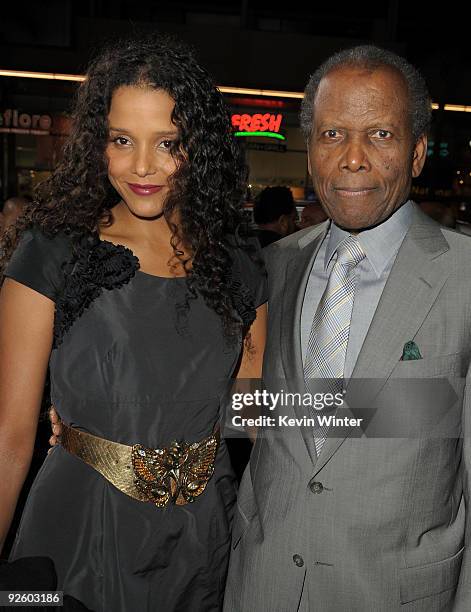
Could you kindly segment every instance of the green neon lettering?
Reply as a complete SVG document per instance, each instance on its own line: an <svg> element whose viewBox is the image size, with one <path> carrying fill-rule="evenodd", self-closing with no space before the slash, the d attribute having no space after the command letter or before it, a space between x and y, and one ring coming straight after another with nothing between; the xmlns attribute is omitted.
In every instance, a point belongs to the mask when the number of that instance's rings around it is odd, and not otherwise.
<svg viewBox="0 0 471 612"><path fill-rule="evenodd" d="M245 136L243 137L251 136L249 137L259 136L279 139L282 140L286 140L285 136L282 135L278 133L263 131L250 132L244 131L238 131L233 134L237 137Z"/></svg>

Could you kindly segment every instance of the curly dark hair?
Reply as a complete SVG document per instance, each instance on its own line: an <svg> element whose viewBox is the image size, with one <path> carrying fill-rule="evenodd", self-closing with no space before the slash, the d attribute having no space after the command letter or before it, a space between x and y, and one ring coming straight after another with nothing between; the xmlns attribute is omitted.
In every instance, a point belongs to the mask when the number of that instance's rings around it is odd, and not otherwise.
<svg viewBox="0 0 471 612"><path fill-rule="evenodd" d="M225 333L229 336L239 332L240 320L234 313L234 301L231 291L231 248L225 236L238 234L238 228L243 226L242 202L246 187L247 169L242 152L232 132L228 111L221 95L206 70L199 65L192 51L184 43L168 36L154 34L134 36L108 45L89 66L86 77L77 92L71 133L64 147L62 161L49 178L38 187L33 204L27 207L25 214L0 242L0 277L23 231L34 225L51 237L61 231L78 238L85 232L96 232L99 224L110 222L112 209L121 199L108 180L105 150L109 137L107 118L113 93L121 86L147 86L167 92L176 103L171 117L178 130L178 138L171 151L177 162L177 169L170 179L170 189L164 205L163 213L172 230L172 245L177 257L181 255L178 245L184 244L191 256L191 261L182 262L187 270L188 299L194 299L198 290L208 306L222 318ZM177 210L179 221L178 227L170 222ZM251 249L241 240L242 248Z"/></svg>
<svg viewBox="0 0 471 612"><path fill-rule="evenodd" d="M371 45L361 45L340 51L329 57L311 76L306 86L301 107L300 118L301 128L307 142L310 139L313 121L314 104L317 91L321 80L334 69L351 66L373 70L386 67L395 69L402 77L407 87L409 102L409 112L414 140L427 132L431 121L431 99L425 82L419 71L402 57L390 51Z"/></svg>

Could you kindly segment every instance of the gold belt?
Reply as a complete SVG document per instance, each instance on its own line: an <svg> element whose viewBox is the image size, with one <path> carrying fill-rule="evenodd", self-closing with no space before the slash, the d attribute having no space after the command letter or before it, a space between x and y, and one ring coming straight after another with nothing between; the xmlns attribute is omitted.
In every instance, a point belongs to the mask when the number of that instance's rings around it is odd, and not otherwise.
<svg viewBox="0 0 471 612"><path fill-rule="evenodd" d="M191 443L174 441L167 447L160 449L147 448L139 444L130 446L107 440L82 431L62 423L61 444L65 450L79 458L97 471L120 491L137 500L152 503L161 508L171 503L182 505L193 502L204 490L214 471L214 464L220 438L219 425L212 434L199 442Z"/></svg>

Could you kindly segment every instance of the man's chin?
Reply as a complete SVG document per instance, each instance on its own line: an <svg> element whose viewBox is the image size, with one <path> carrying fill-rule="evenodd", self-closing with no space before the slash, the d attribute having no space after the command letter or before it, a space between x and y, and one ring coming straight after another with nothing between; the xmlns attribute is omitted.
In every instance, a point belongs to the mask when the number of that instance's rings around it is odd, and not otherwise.
<svg viewBox="0 0 471 612"><path fill-rule="evenodd" d="M407 198L403 198L400 205L395 205L391 202L379 200L375 205L372 201L370 206L359 207L348 206L342 206L341 203L334 203L329 207L332 214L328 213L330 217L337 226L346 231L353 233L358 233L378 226L389 219L393 214L407 202Z"/></svg>
<svg viewBox="0 0 471 612"><path fill-rule="evenodd" d="M360 217L354 218L343 216L332 216L332 221L339 227L344 230L355 234L378 226L388 219L395 211L395 209L388 215L373 218L369 217Z"/></svg>
<svg viewBox="0 0 471 612"><path fill-rule="evenodd" d="M355 234L360 232L371 228L377 225L382 222L382 220L375 223L370 220L364 220L360 219L356 220L341 218L332 218L332 220L337 226L345 231Z"/></svg>

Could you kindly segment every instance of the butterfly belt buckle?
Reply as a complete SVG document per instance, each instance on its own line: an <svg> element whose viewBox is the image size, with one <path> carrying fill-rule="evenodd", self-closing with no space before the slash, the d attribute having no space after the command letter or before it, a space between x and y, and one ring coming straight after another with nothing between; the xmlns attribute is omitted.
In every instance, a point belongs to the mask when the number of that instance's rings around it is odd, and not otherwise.
<svg viewBox="0 0 471 612"><path fill-rule="evenodd" d="M178 505L183 505L194 502L196 498L204 492L206 486L214 471L214 465L219 442L219 430L199 442L191 443L174 441L167 447L159 449L152 449L138 444L132 445L131 456L135 487L141 499L153 503L160 508L172 503Z"/></svg>

